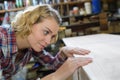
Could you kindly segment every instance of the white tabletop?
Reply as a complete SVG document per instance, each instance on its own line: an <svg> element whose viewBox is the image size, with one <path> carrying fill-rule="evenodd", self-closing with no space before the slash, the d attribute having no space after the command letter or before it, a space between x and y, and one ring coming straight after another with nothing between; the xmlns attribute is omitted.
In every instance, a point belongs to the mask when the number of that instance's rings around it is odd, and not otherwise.
<svg viewBox="0 0 120 80"><path fill-rule="evenodd" d="M78 47L87 49L91 50L90 56L91 54L93 57L93 61L92 63L88 65L83 67L84 70L89 77L90 80L120 80L120 37L119 35L105 34L98 34L94 35L91 35L75 37L65 38L63 40L66 46Z"/></svg>

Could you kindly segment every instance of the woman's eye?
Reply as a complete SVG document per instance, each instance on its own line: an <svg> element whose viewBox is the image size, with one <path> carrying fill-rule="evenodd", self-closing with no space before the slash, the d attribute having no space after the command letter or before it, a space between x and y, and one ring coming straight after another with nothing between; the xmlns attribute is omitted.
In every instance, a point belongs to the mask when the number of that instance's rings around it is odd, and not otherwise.
<svg viewBox="0 0 120 80"><path fill-rule="evenodd" d="M44 35L48 35L49 33L50 32L45 30L44 33Z"/></svg>

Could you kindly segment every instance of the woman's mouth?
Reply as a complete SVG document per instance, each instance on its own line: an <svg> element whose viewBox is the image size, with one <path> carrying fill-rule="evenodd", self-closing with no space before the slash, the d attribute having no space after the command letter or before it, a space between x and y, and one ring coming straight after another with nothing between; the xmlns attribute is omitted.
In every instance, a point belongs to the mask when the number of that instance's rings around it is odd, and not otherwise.
<svg viewBox="0 0 120 80"><path fill-rule="evenodd" d="M41 49L44 49L46 47L44 46L45 45L39 44Z"/></svg>

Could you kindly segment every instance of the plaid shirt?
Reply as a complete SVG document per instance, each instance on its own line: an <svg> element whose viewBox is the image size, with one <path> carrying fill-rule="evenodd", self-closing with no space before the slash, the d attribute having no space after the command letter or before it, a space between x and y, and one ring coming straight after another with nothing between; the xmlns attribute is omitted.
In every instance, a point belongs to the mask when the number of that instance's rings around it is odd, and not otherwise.
<svg viewBox="0 0 120 80"><path fill-rule="evenodd" d="M7 79L14 74L23 67L30 61L31 57L35 57L33 58L35 59L41 64L49 68L53 69L57 69L65 60L66 59L62 57L58 51L58 54L54 57L49 53L44 50L40 52L39 53L34 51L31 49L27 49L23 50L21 54L20 55L16 54L18 53L18 48L16 42L16 38L15 33L11 26L10 27L0 26L0 71L2 68L3 72L3 77L4 75L5 79Z"/></svg>

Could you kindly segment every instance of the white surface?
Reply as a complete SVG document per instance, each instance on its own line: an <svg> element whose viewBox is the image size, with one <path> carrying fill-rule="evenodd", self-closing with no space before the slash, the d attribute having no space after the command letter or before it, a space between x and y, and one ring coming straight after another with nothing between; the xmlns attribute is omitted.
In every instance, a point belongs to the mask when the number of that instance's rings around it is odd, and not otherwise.
<svg viewBox="0 0 120 80"><path fill-rule="evenodd" d="M92 52L90 53L93 57L93 63L92 63L88 65L83 67L83 68L87 74L89 76L90 80L120 80L120 37L119 35L103 34L98 34L94 35L82 36L78 37L66 38L63 39L64 43L68 46L77 47L88 49Z"/></svg>

